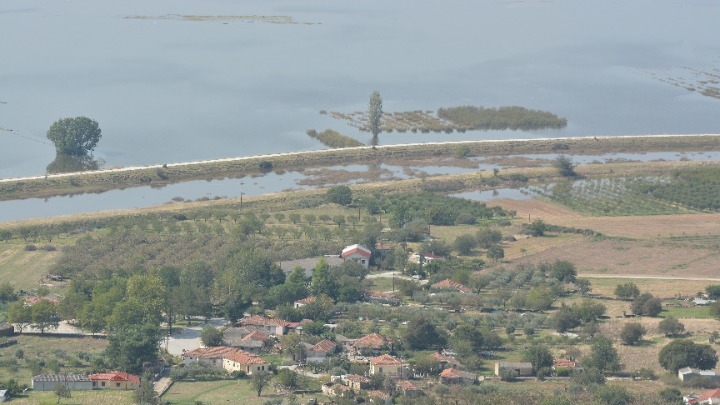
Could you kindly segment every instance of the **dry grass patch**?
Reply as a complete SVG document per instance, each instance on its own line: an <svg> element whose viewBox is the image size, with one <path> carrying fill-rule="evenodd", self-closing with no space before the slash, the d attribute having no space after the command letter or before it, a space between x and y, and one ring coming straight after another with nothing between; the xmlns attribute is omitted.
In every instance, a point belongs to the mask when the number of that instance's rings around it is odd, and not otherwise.
<svg viewBox="0 0 720 405"><path fill-rule="evenodd" d="M680 296L687 296L694 295L698 292L704 292L707 285L716 284L718 282L697 280L670 280L666 279L662 280L653 279L631 278L600 278L589 276L582 277L590 280L592 288L592 293L608 297L615 297L614 292L617 285L630 282L635 283L642 292L648 292L659 298L674 298Z"/></svg>
<svg viewBox="0 0 720 405"><path fill-rule="evenodd" d="M57 259L61 253L59 250L55 251L47 251L40 249L33 251L25 251L25 244L14 243L10 244L4 243L0 245L0 280L7 280L17 289L31 290L40 286L42 277L45 275Z"/></svg>
<svg viewBox="0 0 720 405"><path fill-rule="evenodd" d="M125 405L131 405L135 403L133 397L133 391L93 390L95 391L71 391L72 398L63 399L60 403L64 405L95 405L102 404ZM14 405L54 405L58 403L57 398L53 392L36 392L30 391L29 395L10 401Z"/></svg>

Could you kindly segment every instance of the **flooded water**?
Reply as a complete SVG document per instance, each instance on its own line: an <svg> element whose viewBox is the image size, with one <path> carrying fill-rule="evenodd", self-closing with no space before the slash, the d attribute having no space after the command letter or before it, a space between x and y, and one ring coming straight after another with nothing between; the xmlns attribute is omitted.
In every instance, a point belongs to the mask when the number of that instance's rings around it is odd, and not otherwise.
<svg viewBox="0 0 720 405"><path fill-rule="evenodd" d="M362 182L368 176L372 177L377 170L383 171L380 180L405 179L421 175L443 175L467 173L506 167L484 163L484 158L473 158L476 167L431 166L361 165L330 166L319 170L291 171L280 173L270 173L256 177L230 178L214 180L197 180L157 187L145 186L105 192L20 200L0 201L0 222L75 214L88 212L149 207L164 204L180 204L184 201L228 197L253 196L288 190L308 189L307 181L328 172L342 171L351 174L346 181L336 178L335 184L350 184ZM679 153L669 152L637 153L573 156L575 162L589 163L594 162L599 163L621 159L635 161L648 161L657 160L676 161L688 159L695 160L720 160L720 151ZM455 194L455 196L480 201L505 198L525 200L532 198L537 194L526 189L501 188L494 190L472 191ZM544 160L548 166L557 155L551 154L517 155L528 158ZM330 184L332 177L323 181Z"/></svg>
<svg viewBox="0 0 720 405"><path fill-rule="evenodd" d="M588 0L466 1L420 2L411 0L350 2L275 0L146 1L70 0L2 0L0 10L0 178L41 174L54 158L54 149L44 139L51 122L63 117L85 115L98 121L104 133L95 154L108 167L185 161L324 148L305 134L305 130L332 128L363 141L371 137L318 112L322 110L348 112L365 110L372 90L380 90L386 111L428 110L457 105L517 105L550 111L569 120L565 130L522 132L469 132L462 134L381 134L381 143L526 137L717 132L720 127L720 101L658 80L676 70L688 68L717 73L720 66L720 3L714 0L643 0L616 2ZM133 207L131 191L122 191L116 196ZM177 16L222 16L208 20L187 19ZM247 16L278 16L271 19Z"/></svg>

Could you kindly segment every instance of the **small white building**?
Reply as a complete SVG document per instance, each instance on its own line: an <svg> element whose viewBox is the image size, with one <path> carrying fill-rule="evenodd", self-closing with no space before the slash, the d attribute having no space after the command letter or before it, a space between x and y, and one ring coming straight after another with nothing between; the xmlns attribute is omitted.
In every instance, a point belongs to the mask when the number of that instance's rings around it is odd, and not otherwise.
<svg viewBox="0 0 720 405"><path fill-rule="evenodd" d="M351 260L356 262L361 265L365 268L369 268L369 264L372 253L369 249L363 246L358 244L354 244L346 247L342 250L341 256L343 260Z"/></svg>

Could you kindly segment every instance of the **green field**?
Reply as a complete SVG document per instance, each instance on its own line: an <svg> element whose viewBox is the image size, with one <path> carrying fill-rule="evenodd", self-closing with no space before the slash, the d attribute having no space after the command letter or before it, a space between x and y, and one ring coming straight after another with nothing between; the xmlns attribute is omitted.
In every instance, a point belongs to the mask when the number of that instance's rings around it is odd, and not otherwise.
<svg viewBox="0 0 720 405"><path fill-rule="evenodd" d="M710 315L709 308L706 306L695 306L691 307L665 307L659 316L662 317L666 317L671 316L677 318L690 318L711 319L714 317Z"/></svg>
<svg viewBox="0 0 720 405"><path fill-rule="evenodd" d="M0 243L0 280L10 280L11 284L17 289L30 290L39 287L41 278L46 274L53 263L60 254L60 250L54 251L47 251L40 249L33 251L25 251L25 244L15 241L18 243ZM37 246L45 245L43 242Z"/></svg>
<svg viewBox="0 0 720 405"><path fill-rule="evenodd" d="M234 380L226 381L196 382L176 382L161 398L162 402L168 401L174 405L195 405L196 401L200 401L204 403L211 404L240 403L250 405L259 405L272 398L286 398L288 394L280 393L275 393L271 385L263 391L262 397L258 397L256 392L252 390L249 384L249 380ZM323 396L307 395L301 398L304 400L317 397L324 398Z"/></svg>
<svg viewBox="0 0 720 405"><path fill-rule="evenodd" d="M102 404L123 405L130 405L134 404L133 397L133 391L98 391L71 391L72 398L63 398L60 403L63 405L98 405ZM15 405L55 405L59 402L53 392L31 392L27 395L12 399L9 403Z"/></svg>

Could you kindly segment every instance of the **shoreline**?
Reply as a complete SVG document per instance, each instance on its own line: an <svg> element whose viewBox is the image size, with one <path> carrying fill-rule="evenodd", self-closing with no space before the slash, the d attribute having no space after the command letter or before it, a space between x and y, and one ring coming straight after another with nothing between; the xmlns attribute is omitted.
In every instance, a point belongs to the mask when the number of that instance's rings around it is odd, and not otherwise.
<svg viewBox="0 0 720 405"><path fill-rule="evenodd" d="M92 171L0 179L0 201L99 192L141 186L164 185L202 179L218 179L232 177L240 177L272 171L294 170L304 168L358 163L386 159L439 158L453 157L461 147L465 157L492 156L546 153L574 155L629 152L674 151L698 151L720 150L720 134L698 134L694 135L645 135L519 139L440 142L371 146L298 152L277 153L264 155L127 167ZM270 170L262 170L260 165L270 163Z"/></svg>

